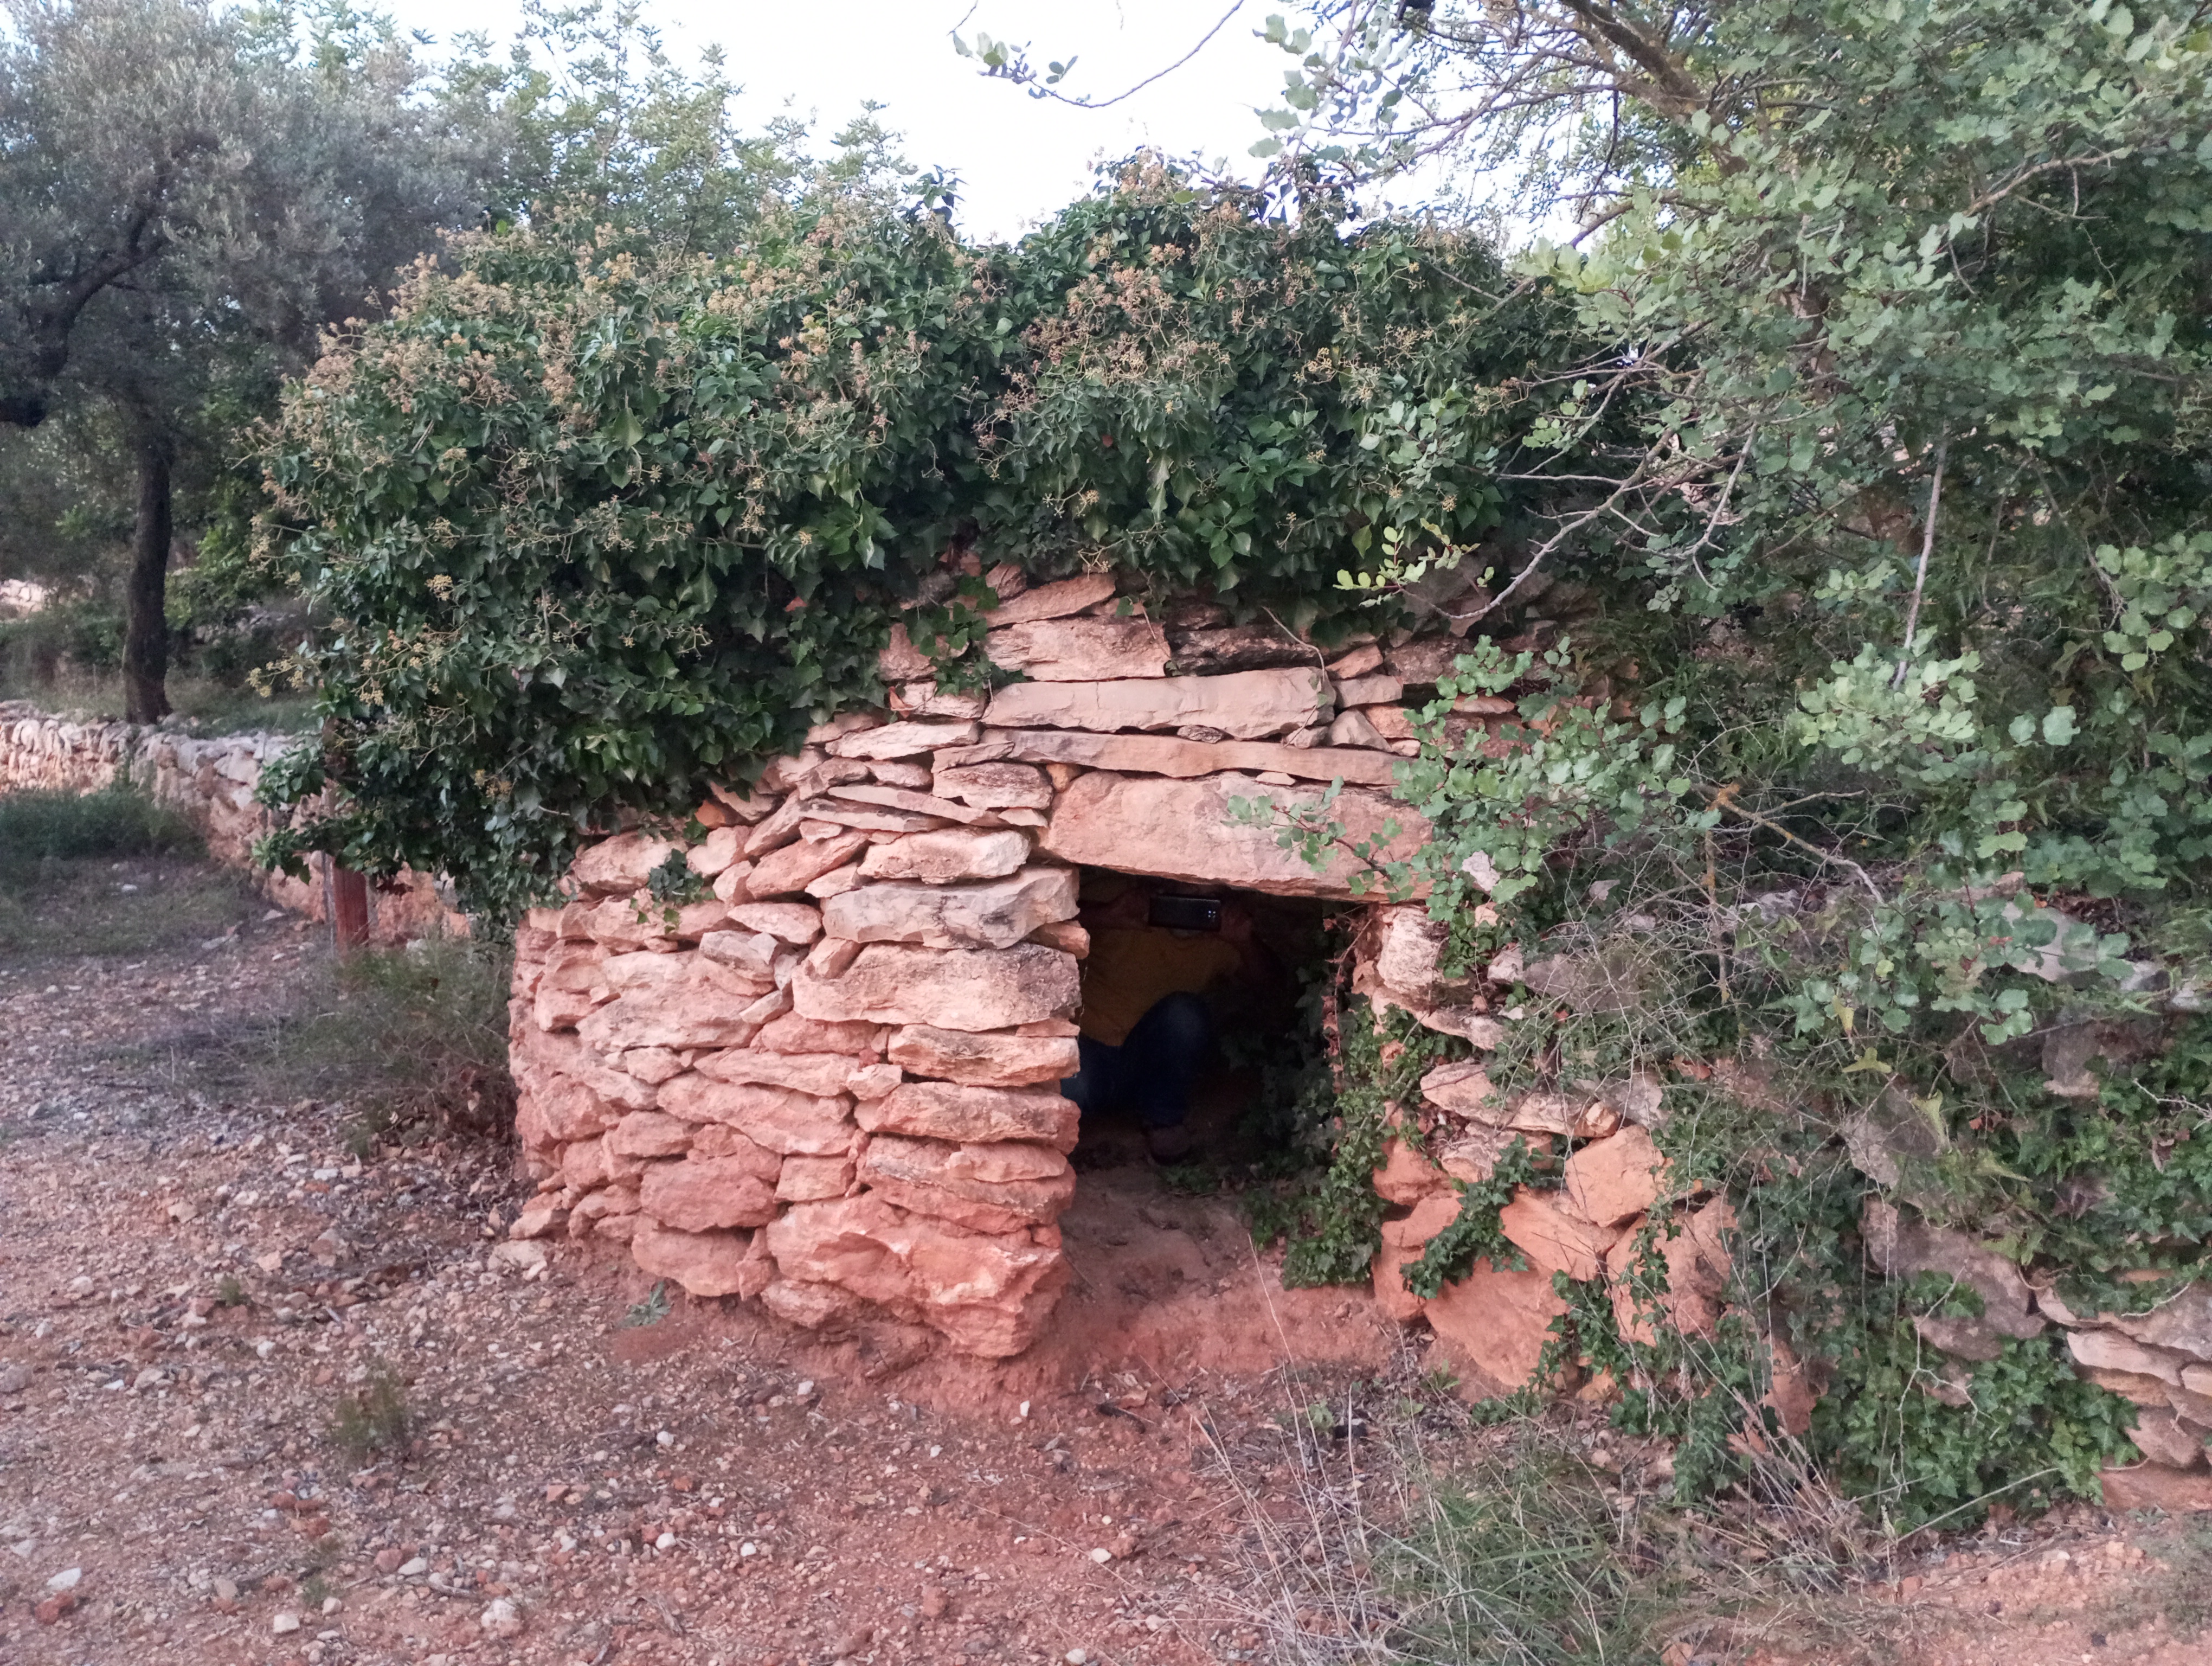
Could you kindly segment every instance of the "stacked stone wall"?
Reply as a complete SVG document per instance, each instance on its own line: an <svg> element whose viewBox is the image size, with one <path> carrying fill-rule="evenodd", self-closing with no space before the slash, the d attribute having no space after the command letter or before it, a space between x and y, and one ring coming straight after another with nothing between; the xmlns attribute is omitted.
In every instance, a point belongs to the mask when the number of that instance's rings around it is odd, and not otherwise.
<svg viewBox="0 0 2212 1666"><path fill-rule="evenodd" d="M39 713L22 702L0 702L0 792L44 791L93 793L122 782L182 814L200 832L212 857L228 866L252 868L252 844L276 824L255 797L263 769L299 739L260 732L201 738L173 728L112 722L76 722ZM428 876L409 873L370 888L371 938L394 944L436 932L465 933L465 922ZM307 881L264 870L261 887L276 905L319 921L327 917L327 864L317 856Z"/></svg>
<svg viewBox="0 0 2212 1666"><path fill-rule="evenodd" d="M1264 830L1232 821L1231 800L1309 800L1343 781L1334 812L1353 842L1399 824L1395 849L1408 850L1426 830L1388 791L1397 759L1418 751L1403 702L1448 664L1451 644L1367 645L1326 666L1308 643L1201 619L1174 632L1122 612L1110 579L1085 577L1024 592L994 617L992 657L1029 678L987 696L939 690L899 636L884 658L890 708L826 724L749 790L721 789L697 812L709 835L688 850L648 830L622 832L586 848L569 874L573 901L530 915L519 934L513 1035L525 1154L541 1189L513 1230L621 1240L641 1268L700 1295L740 1295L810 1327L872 1309L927 1324L972 1353L1011 1355L1033 1341L1068 1279L1056 1220L1073 1198L1076 1111L1056 1085L1074 1071L1085 931L1076 920L1079 866L1279 894L1351 899L1360 864L1343 854L1318 872ZM714 898L673 908L654 901L648 878L678 849ZM1471 702L1462 723L1497 722L1501 702Z"/></svg>

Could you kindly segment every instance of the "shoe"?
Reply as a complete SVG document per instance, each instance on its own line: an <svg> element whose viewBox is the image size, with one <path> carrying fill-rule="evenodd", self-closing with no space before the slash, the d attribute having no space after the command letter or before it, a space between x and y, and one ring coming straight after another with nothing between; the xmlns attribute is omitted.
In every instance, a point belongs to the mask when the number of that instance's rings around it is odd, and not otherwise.
<svg viewBox="0 0 2212 1666"><path fill-rule="evenodd" d="M1187 1128L1181 1124L1147 1128L1146 1137L1148 1151L1155 1162L1164 1164L1176 1164L1189 1160L1194 1150L1194 1142Z"/></svg>

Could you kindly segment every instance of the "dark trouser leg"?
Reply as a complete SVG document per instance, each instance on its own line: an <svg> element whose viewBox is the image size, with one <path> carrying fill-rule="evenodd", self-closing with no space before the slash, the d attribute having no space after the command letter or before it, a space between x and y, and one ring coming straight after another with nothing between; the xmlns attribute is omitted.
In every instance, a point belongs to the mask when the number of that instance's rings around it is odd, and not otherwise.
<svg viewBox="0 0 2212 1666"><path fill-rule="evenodd" d="M1079 1036L1079 1073L1060 1082L1061 1095L1078 1105L1081 1120L1086 1122L1111 1108L1118 1096L1121 1049Z"/></svg>
<svg viewBox="0 0 2212 1666"><path fill-rule="evenodd" d="M1211 1013L1202 996L1174 993L1157 1002L1131 1031L1118 1051L1119 1097L1126 1097L1148 1128L1178 1128L1187 1118L1192 1087L1211 1050L1214 1037Z"/></svg>

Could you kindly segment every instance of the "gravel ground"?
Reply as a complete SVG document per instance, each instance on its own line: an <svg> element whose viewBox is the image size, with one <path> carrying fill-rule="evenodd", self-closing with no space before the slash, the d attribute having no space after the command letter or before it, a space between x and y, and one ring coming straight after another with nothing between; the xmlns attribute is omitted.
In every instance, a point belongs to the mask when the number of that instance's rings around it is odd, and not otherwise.
<svg viewBox="0 0 2212 1666"><path fill-rule="evenodd" d="M1284 1649L1267 1625L1267 1561L1319 1495L1356 1497L1372 1423L1454 1424L1416 1391L1422 1361L1343 1292L1282 1292L1218 1202L1169 1198L1140 1167L1090 1174L1069 1237L1083 1274L1055 1341L1009 1369L948 1359L896 1326L825 1341L724 1304L666 1299L605 1253L559 1243L543 1262L500 1235L521 1197L503 1147L460 1138L399 1146L368 1137L341 1104L263 1103L217 1067L317 976L321 947L304 928L180 870L118 877L116 908L156 907L165 886L197 885L186 926L102 938L103 954L0 958L0 1663L654 1663L654 1666L1079 1661L1136 1666L1368 1657ZM1898 1580L1836 1601L1840 1633L1883 1639L1873 1657L2028 1666L2080 1659L2212 1663L2171 1598L2173 1540L2082 1511L1901 1562ZM1579 1436L1633 1490L1639 1456L1589 1421ZM1338 1406L1352 1434L1308 1443L1289 1408ZM1769 1638L1768 1662L1844 1658L1791 1651L1793 1621Z"/></svg>

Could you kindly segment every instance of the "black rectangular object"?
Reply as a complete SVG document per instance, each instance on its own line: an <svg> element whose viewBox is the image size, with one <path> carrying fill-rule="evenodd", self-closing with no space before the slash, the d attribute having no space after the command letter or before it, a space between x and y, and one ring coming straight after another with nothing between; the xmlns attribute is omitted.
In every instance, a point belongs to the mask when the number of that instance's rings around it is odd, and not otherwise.
<svg viewBox="0 0 2212 1666"><path fill-rule="evenodd" d="M1194 932L1218 932L1221 928L1222 904L1218 898L1156 894L1150 898L1148 921L1152 927Z"/></svg>

